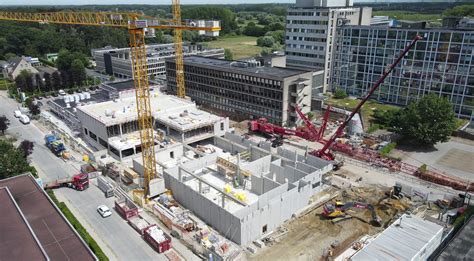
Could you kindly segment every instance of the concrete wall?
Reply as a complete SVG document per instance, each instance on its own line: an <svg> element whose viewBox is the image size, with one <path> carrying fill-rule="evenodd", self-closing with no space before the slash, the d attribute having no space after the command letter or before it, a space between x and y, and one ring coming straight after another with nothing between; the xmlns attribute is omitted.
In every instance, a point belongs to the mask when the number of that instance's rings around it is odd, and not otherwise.
<svg viewBox="0 0 474 261"><path fill-rule="evenodd" d="M179 181L176 177L178 170L178 166L164 171L165 175L164 174L166 188L170 189L173 193L174 198L184 206L184 207L189 209L200 218L204 220L209 225L221 233L227 238L241 245L241 228L240 219L225 210L218 205L212 202L198 192Z"/></svg>

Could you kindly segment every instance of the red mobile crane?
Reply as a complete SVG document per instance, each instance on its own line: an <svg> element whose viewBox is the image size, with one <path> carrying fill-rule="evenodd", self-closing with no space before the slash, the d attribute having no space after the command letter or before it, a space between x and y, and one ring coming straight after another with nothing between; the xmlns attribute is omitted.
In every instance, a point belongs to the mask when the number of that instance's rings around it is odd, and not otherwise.
<svg viewBox="0 0 474 261"><path fill-rule="evenodd" d="M297 136L305 139L311 141L321 141L324 135L328 120L330 111L329 105L323 117L322 127L318 130L307 117L304 113L302 113L298 106L295 106L295 110L304 122L307 127L299 127L294 130L285 128L280 126L269 123L266 118L259 118L258 120L254 120L249 123L249 130L253 132L259 132L268 135L272 135L274 134L282 136Z"/></svg>
<svg viewBox="0 0 474 261"><path fill-rule="evenodd" d="M412 41L403 51L395 61L395 62L388 67L378 81L374 83L373 87L369 91L367 94L357 106L351 113L347 119L340 125L336 131L327 142L324 142L324 148L310 152L310 154L326 160L335 161L335 155L329 150L335 143L336 138L338 138L343 132L348 123L351 121L353 117L360 109L385 79L393 70L395 66L399 63L408 52L416 43L417 41L423 39L418 34ZM339 162L336 162L335 167L336 169L343 165L343 161Z"/></svg>

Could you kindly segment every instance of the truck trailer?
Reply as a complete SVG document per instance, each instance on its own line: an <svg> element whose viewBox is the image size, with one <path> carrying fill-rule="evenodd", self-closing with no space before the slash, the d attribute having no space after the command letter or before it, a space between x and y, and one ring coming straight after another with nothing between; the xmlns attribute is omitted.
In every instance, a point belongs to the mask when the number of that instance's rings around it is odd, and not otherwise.
<svg viewBox="0 0 474 261"><path fill-rule="evenodd" d="M138 215L138 209L137 207L132 201L125 197L123 197L116 200L115 201L115 210L126 220Z"/></svg>
<svg viewBox="0 0 474 261"><path fill-rule="evenodd" d="M171 237L168 235L155 224L144 230L144 238L158 253L162 253L170 249L171 247Z"/></svg>
<svg viewBox="0 0 474 261"><path fill-rule="evenodd" d="M87 174L81 173L76 175L75 174L72 178L56 180L52 182L48 183L44 185L44 189L53 189L63 187L70 187L76 190L81 191L86 190L89 186L89 179Z"/></svg>

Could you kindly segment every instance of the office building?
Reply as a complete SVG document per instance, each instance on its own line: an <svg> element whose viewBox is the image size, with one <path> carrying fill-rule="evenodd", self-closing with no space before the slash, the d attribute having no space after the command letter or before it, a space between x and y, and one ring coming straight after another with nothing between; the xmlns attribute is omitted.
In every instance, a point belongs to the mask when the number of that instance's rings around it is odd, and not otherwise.
<svg viewBox="0 0 474 261"><path fill-rule="evenodd" d="M117 77L118 78L133 78L130 52L130 48L119 48L105 47L98 49L92 49L91 53L96 63L96 71ZM147 45L147 55L148 75L156 78L165 76L165 59L171 57L175 56L174 44L153 44L151 45ZM224 58L224 49L207 49L200 45L184 44L183 47L183 53L185 56L190 55L199 55L207 57L220 58Z"/></svg>
<svg viewBox="0 0 474 261"><path fill-rule="evenodd" d="M194 56L184 58L184 71L186 90L186 94L199 105L216 112L224 114L236 120L245 120L265 117L271 122L281 125L291 125L298 119L293 106L298 105L304 113L310 111L312 78L312 73L308 71L276 67L261 66L256 60L240 61L230 61ZM176 68L174 59L166 59L166 69L168 89L171 93L176 93Z"/></svg>
<svg viewBox="0 0 474 261"><path fill-rule="evenodd" d="M336 40L336 47L333 60L331 83L332 89L341 88L351 95L360 97L366 94L368 90L384 71L387 66L392 64L405 47L417 34L423 37L386 79L372 97L378 101L405 106L411 102L419 99L425 95L431 93L448 98L452 103L457 116L467 118L471 117L474 107L473 93L474 89L474 31L441 28L417 29L358 26L346 26L340 28Z"/></svg>
<svg viewBox="0 0 474 261"><path fill-rule="evenodd" d="M315 71L324 70L324 77L323 88L314 89L318 93L325 92L329 81L331 61L335 31L338 26L350 24L357 25L370 25L372 9L370 8L353 7L352 0L336 0L332 1L318 0L296 0L296 5L288 8L286 26L286 43L287 67L298 67L307 68Z"/></svg>

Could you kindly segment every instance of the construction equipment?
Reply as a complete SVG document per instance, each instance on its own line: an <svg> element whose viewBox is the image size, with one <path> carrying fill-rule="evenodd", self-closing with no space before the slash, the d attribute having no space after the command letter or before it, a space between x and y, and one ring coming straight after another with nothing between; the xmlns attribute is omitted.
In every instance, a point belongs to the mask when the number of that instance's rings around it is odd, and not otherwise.
<svg viewBox="0 0 474 261"><path fill-rule="evenodd" d="M381 226L381 218L377 214L373 205L365 203L355 202L351 202L345 203L338 201L334 204L330 203L326 203L323 207L323 211L322 215L326 218L333 219L338 218L342 220L348 218L346 211L351 208L366 209L370 211L372 216L371 224L375 226Z"/></svg>
<svg viewBox="0 0 474 261"><path fill-rule="evenodd" d="M64 145L56 135L52 134L48 134L44 136L45 144L57 157L61 157L63 152L67 150L66 149Z"/></svg>
<svg viewBox="0 0 474 261"><path fill-rule="evenodd" d="M145 44L145 37L148 30L161 29L171 29L175 30L175 41L177 65L177 82L178 96L184 99L185 91L184 82L182 74L183 60L182 51L181 30L189 30L220 31L220 26L206 27L200 27L191 21L183 24L180 20L180 13L179 0L173 0L173 20L171 21L144 16L138 13L126 12L119 13L117 12L71 12L67 11L57 12L36 13L20 12L0 12L0 20L4 20L24 22L37 22L41 24L46 24L50 23L59 24L101 26L124 28L128 29L130 37L131 56L133 76L136 93L138 120L140 132L141 145L144 173L144 197L148 197L150 181L156 177L156 161L154 148L155 142L153 127L153 120L150 102L150 96L147 69L147 56Z"/></svg>
<svg viewBox="0 0 474 261"><path fill-rule="evenodd" d="M399 200L399 199L403 198L403 194L401 193L402 189L401 185L397 184L393 186L392 186L389 191L385 192L385 193L387 197Z"/></svg>
<svg viewBox="0 0 474 261"><path fill-rule="evenodd" d="M311 141L319 141L323 138L329 116L330 109L329 107L323 118L322 127L318 130L307 117L299 108L298 106L295 106L295 110L303 121L305 123L305 127L298 127L294 130L285 128L280 126L269 123L267 118L260 118L249 122L249 131L262 133L263 135L267 136L267 138L272 140L276 140L275 144L277 147L283 137L279 138L274 136L295 136Z"/></svg>
<svg viewBox="0 0 474 261"><path fill-rule="evenodd" d="M324 146L322 149L310 152L310 154L321 158L327 160L331 161L335 161L335 155L330 151L331 147L335 145L335 142L338 137L341 136L344 130L347 125L352 119L356 113L358 113L360 109L366 102L379 86L392 71L395 67L403 58L408 52L416 43L417 41L423 38L417 34L414 39L410 43L397 58L394 63L387 67L387 68L381 77L375 82L373 86L366 95L351 113L347 119L342 123L328 141L323 142ZM335 167L338 168L344 164L341 162L335 162Z"/></svg>
<svg viewBox="0 0 474 261"><path fill-rule="evenodd" d="M89 186L89 179L88 175L84 173L80 173L80 174L75 175L71 178L66 179L62 179L51 182L44 185L44 189L53 189L63 187L69 187L74 189L80 191L86 190Z"/></svg>

